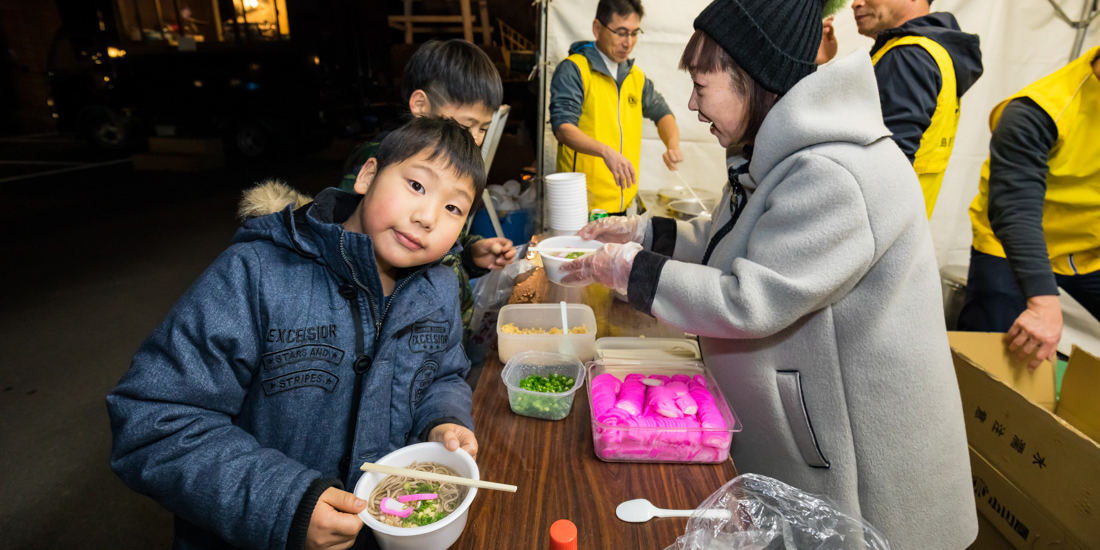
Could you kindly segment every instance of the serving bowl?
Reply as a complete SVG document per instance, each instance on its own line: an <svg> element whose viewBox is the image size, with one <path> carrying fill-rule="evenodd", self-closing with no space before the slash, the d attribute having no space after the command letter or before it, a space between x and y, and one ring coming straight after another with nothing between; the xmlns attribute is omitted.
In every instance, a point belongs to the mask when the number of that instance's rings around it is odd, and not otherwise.
<svg viewBox="0 0 1100 550"><path fill-rule="evenodd" d="M562 279L566 274L560 267L574 260L555 256L554 249L577 249L589 251L594 251L602 246L602 242L591 240L586 240L573 235L546 238L538 243L539 253L548 280L554 283L565 286L586 286L590 282L562 283Z"/></svg>
<svg viewBox="0 0 1100 550"><path fill-rule="evenodd" d="M365 510L358 515L374 533L381 550L444 550L450 547L462 533L467 521L469 508L477 493L477 487L468 487L465 498L453 512L436 522L419 527L397 527L384 524ZM442 443L425 442L398 449L376 461L379 464L404 468L415 462L436 462L455 470L459 476L477 480L480 476L479 469L473 458L464 450L448 451ZM358 498L369 500L372 491L388 474L366 471L355 484L354 493Z"/></svg>

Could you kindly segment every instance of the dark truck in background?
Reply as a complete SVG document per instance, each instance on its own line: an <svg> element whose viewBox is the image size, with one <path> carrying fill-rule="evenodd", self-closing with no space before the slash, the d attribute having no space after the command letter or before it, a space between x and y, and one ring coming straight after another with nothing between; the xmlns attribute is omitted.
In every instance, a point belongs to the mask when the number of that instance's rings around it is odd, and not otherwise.
<svg viewBox="0 0 1100 550"><path fill-rule="evenodd" d="M48 74L59 130L77 132L102 149L142 150L147 136L221 138L227 150L248 157L311 151L324 147L335 135L351 135L364 131L364 121L370 120L365 50L355 32L340 32L340 24L348 25L346 10L355 8L350 2L297 0L57 0L63 23L51 46Z"/></svg>

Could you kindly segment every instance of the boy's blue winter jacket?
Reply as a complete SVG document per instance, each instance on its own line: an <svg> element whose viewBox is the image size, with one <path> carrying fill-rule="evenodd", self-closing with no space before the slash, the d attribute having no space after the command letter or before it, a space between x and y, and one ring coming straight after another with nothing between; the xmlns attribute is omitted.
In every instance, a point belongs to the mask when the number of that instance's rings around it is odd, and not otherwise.
<svg viewBox="0 0 1100 550"><path fill-rule="evenodd" d="M463 379L470 366L463 350L456 275L439 264L411 269L401 277L385 309L370 238L346 231L338 224L348 218L361 196L326 189L308 209L291 208L245 222L231 246L202 274L138 351L128 372L107 397L113 435L112 467L129 487L148 495L177 515L176 549L229 545L253 548L284 548L302 538L313 504L302 499L325 478L337 478L350 490L359 477L358 465L420 440L437 424L451 421L473 429L471 391Z"/></svg>

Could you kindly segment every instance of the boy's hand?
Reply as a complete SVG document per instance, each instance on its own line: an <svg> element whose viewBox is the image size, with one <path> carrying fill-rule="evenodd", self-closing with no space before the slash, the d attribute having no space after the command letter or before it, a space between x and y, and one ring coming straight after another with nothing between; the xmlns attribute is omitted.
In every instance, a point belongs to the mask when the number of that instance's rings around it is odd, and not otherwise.
<svg viewBox="0 0 1100 550"><path fill-rule="evenodd" d="M457 424L451 423L445 423L439 425L432 429L429 435L429 441L438 442L443 443L448 450L454 451L461 447L475 459L478 451L478 445L474 433L469 429Z"/></svg>
<svg viewBox="0 0 1100 550"><path fill-rule="evenodd" d="M484 269L496 270L514 262L516 251L511 240L504 238L486 238L477 241L471 245L471 254L474 264Z"/></svg>
<svg viewBox="0 0 1100 550"><path fill-rule="evenodd" d="M305 550L320 550L325 549L342 550L351 547L364 524L357 514L366 508L367 502L358 498L353 494L331 486L322 493L313 511L307 532Z"/></svg>

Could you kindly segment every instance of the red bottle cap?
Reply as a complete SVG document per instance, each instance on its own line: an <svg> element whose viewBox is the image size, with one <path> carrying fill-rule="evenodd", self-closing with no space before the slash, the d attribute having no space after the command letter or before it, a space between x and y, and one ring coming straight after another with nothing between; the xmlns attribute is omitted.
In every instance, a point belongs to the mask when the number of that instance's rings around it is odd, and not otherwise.
<svg viewBox="0 0 1100 550"><path fill-rule="evenodd" d="M554 522L550 529L550 550L575 550L578 548L577 541L577 527L569 520L563 519Z"/></svg>

